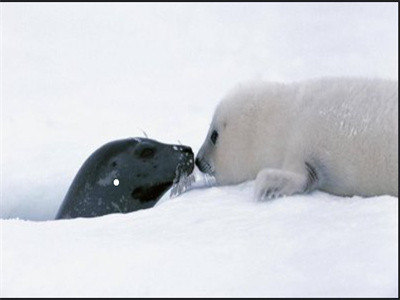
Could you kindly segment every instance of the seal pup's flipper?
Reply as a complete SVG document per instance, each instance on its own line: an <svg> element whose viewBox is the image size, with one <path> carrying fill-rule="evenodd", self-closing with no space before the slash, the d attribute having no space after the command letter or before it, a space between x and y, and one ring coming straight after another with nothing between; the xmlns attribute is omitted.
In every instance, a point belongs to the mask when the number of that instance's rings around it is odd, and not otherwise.
<svg viewBox="0 0 400 300"><path fill-rule="evenodd" d="M284 196L288 196L299 193L310 192L318 188L319 180L319 176L315 168L311 164L306 162L304 172L296 172L274 169L269 169L267 168L260 171L257 176L255 181L254 198L257 200L262 200L271 199Z"/></svg>

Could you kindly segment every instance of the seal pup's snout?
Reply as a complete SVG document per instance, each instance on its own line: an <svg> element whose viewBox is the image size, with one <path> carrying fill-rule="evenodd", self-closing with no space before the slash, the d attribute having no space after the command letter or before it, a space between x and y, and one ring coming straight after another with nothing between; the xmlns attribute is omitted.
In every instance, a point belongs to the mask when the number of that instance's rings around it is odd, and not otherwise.
<svg viewBox="0 0 400 300"><path fill-rule="evenodd" d="M202 169L202 167L200 159L199 159L197 156L195 160L195 164L199 169L199 170L203 172Z"/></svg>
<svg viewBox="0 0 400 300"><path fill-rule="evenodd" d="M213 169L211 165L206 161L202 158L198 158L200 157L198 155L195 160L195 163L199 170L203 173L209 174L212 175L213 173Z"/></svg>
<svg viewBox="0 0 400 300"><path fill-rule="evenodd" d="M207 173L207 164L205 163L203 159L201 159L197 156L195 160L195 164L202 173Z"/></svg>

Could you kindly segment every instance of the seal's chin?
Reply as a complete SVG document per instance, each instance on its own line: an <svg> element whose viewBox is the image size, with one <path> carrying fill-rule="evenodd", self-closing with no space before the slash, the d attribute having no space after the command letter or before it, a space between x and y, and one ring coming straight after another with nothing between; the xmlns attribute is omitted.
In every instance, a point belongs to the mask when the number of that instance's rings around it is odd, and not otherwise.
<svg viewBox="0 0 400 300"><path fill-rule="evenodd" d="M186 174L182 174L174 183L170 193L170 197L178 196L191 188L191 186L195 180L195 176L192 174L188 175Z"/></svg>
<svg viewBox="0 0 400 300"><path fill-rule="evenodd" d="M168 182L159 183L149 186L144 186L138 187L133 190L131 195L134 199L138 199L141 203L143 203L156 200L166 191L172 186L173 182L171 181L166 181Z"/></svg>
<svg viewBox="0 0 400 300"><path fill-rule="evenodd" d="M175 177L173 182L173 186L170 193L170 197L178 196L190 188L192 184L195 180L195 178L193 174L194 166L193 161L193 157L189 158L191 159L186 159L180 162L177 167L175 171Z"/></svg>

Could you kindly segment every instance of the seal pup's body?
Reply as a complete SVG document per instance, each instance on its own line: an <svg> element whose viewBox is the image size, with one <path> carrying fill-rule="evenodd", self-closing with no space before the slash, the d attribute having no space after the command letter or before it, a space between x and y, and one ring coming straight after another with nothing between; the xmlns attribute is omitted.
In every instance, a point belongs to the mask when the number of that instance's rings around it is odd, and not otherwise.
<svg viewBox="0 0 400 300"><path fill-rule="evenodd" d="M234 184L248 180L256 179L255 188L255 197L259 199L308 192L317 189L341 196L371 196L387 194L398 196L398 81L363 79L327 78L287 84L271 83L259 83L237 88L221 101L216 110L207 137L196 158L196 163L200 170L213 175L217 184Z"/></svg>

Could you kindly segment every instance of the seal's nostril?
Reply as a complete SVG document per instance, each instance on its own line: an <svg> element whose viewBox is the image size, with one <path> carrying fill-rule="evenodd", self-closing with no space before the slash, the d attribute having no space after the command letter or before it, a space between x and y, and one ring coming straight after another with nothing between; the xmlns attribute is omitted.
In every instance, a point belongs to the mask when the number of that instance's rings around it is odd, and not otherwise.
<svg viewBox="0 0 400 300"><path fill-rule="evenodd" d="M193 152L191 148L190 147L182 146L181 145L180 149L182 153L194 154L193 153Z"/></svg>

